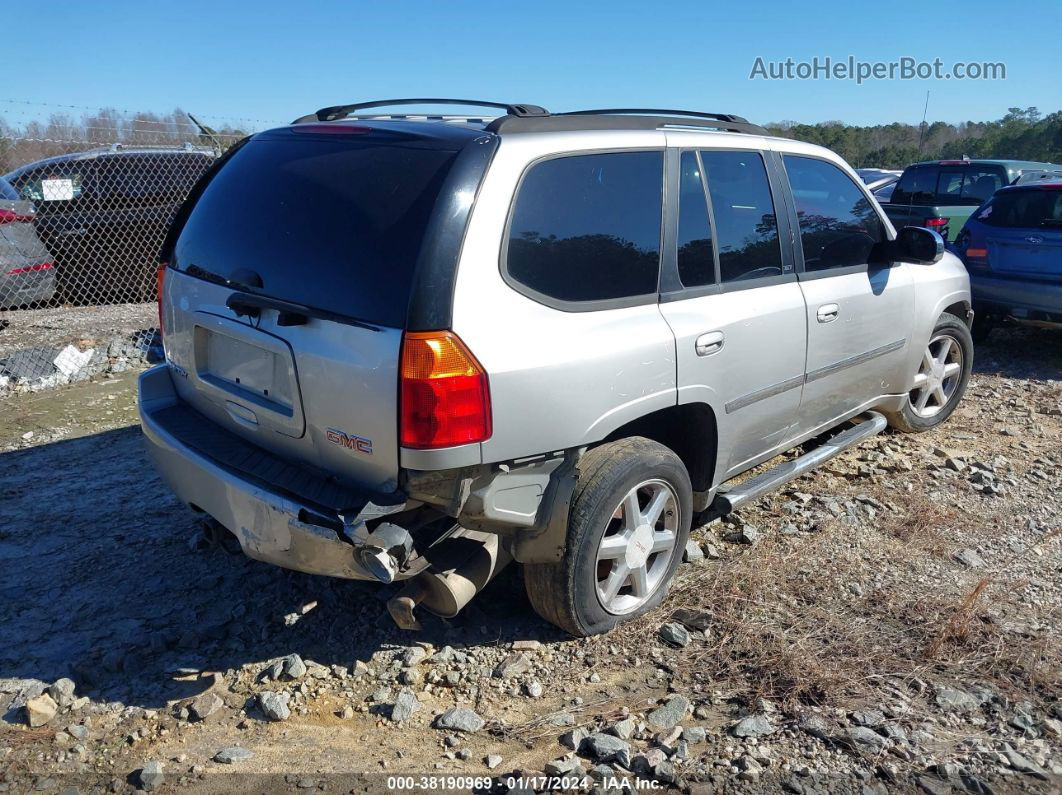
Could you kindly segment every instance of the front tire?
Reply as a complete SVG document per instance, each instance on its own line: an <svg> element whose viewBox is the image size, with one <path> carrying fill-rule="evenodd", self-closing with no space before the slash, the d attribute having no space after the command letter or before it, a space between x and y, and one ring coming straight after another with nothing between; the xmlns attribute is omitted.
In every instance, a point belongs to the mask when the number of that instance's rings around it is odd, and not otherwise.
<svg viewBox="0 0 1062 795"><path fill-rule="evenodd" d="M692 488L687 470L677 455L665 446L642 437L633 437L595 447L583 456L571 506L565 556L560 562L524 565L525 588L533 607L543 618L577 637L606 632L618 624L653 610L664 599L688 538L692 515Z"/></svg>
<svg viewBox="0 0 1062 795"><path fill-rule="evenodd" d="M904 432L914 433L927 431L943 423L954 411L966 390L972 369L974 347L970 330L959 317L945 312L938 321L920 360L907 401L902 410L888 416L891 425Z"/></svg>

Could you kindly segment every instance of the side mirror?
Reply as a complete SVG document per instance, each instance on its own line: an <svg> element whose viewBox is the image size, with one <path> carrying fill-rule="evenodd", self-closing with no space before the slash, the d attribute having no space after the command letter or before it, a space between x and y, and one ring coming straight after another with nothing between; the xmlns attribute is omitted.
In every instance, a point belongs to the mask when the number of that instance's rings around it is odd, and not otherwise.
<svg viewBox="0 0 1062 795"><path fill-rule="evenodd" d="M900 229L895 240L891 242L888 253L891 260L917 264L930 265L936 263L942 258L944 251L944 241L940 234L927 228L911 226L907 226Z"/></svg>

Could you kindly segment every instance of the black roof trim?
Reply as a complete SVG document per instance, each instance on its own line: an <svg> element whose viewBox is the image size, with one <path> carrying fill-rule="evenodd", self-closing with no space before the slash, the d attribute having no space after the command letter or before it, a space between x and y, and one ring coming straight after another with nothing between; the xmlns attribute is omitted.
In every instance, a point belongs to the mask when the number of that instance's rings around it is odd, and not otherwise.
<svg viewBox="0 0 1062 795"><path fill-rule="evenodd" d="M408 105L456 105L503 109L509 117L519 118L548 116L549 112L540 106L520 103L502 103L487 101L447 98L401 98L372 101L327 107L296 119L293 124L317 121L331 121L348 116L358 111L372 108Z"/></svg>
<svg viewBox="0 0 1062 795"><path fill-rule="evenodd" d="M689 111L652 109L602 109L569 112L539 117L528 117L504 116L493 121L485 128L491 132L531 132L597 130L649 130L667 126L700 127L740 133L759 135L770 135L763 127L751 123L740 116Z"/></svg>

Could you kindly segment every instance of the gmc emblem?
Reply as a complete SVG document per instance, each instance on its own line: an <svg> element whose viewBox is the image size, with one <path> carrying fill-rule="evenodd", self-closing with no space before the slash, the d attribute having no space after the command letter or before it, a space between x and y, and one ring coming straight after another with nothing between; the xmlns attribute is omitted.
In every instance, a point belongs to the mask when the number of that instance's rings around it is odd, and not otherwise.
<svg viewBox="0 0 1062 795"><path fill-rule="evenodd" d="M349 435L342 431L331 428L326 428L326 438L330 442L361 453L372 455L372 440L354 435Z"/></svg>

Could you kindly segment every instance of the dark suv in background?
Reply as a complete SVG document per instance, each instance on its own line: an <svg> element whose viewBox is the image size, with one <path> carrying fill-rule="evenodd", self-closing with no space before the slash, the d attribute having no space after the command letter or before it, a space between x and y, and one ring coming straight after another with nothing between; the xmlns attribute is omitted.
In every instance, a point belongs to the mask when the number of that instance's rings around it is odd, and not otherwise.
<svg viewBox="0 0 1062 795"><path fill-rule="evenodd" d="M97 303L115 301L146 301L154 299L156 259L171 219L193 185L214 160L215 154L212 149L192 146L165 148L138 148L115 146L43 159L20 167L5 176L22 199L35 203L37 210L35 225L38 233L55 258L59 297L69 303Z"/></svg>

